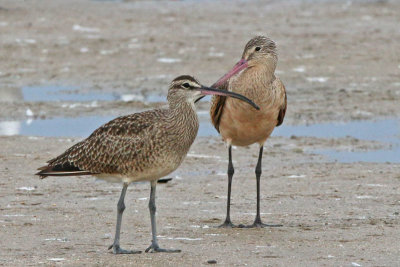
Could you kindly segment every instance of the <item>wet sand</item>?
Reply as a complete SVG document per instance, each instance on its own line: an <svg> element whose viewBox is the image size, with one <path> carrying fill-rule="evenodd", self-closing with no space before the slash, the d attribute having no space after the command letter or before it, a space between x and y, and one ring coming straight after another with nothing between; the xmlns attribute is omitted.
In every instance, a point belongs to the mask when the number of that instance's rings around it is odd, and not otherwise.
<svg viewBox="0 0 400 267"><path fill-rule="evenodd" d="M398 29L400 4L394 1L344 1L268 2L246 1L236 2L184 1L139 2L63 1L18 2L5 0L0 3L0 99L0 126L20 133L18 123L38 119L89 116L116 116L162 105L161 97L149 102L139 98L134 101L112 100L76 102L72 101L36 101L24 99L23 88L30 86L72 86L81 93L111 95L164 96L170 79L185 73L194 75L205 84L211 84L237 61L247 40L256 34L267 34L277 42L279 50L278 74L287 87L289 104L283 127L293 125L400 117L400 33ZM5 266L52 265L83 266L127 265L178 266L207 265L209 260L216 260L219 266L395 266L399 263L400 164L395 161L386 163L362 162L344 163L316 153L320 149L337 149L341 151L370 151L389 148L386 142L361 140L350 137L329 137L275 136L269 140L264 153L262 184L262 218L269 223L281 223L284 227L261 229L217 229L225 217L227 152L219 137L198 137L182 167L169 176L174 180L158 186L157 213L160 246L183 249L181 254L112 255L106 248L113 242L117 202L122 185L102 182L89 177L51 178L40 180L34 176L35 169L79 140L83 134L78 132L72 137L0 136L0 238L2 245L0 264ZM235 223L250 223L254 219L256 194L254 169L257 159L257 146L234 149L235 178L233 182L232 219ZM127 249L145 249L151 242L150 223L147 206L149 191L148 183L131 184L128 191L122 229L121 246ZM207 112L209 103L203 102L198 106L201 112Z"/></svg>
<svg viewBox="0 0 400 267"><path fill-rule="evenodd" d="M350 164L327 162L320 156L295 152L297 147L302 147L300 140L287 144L286 140L272 139L265 152L262 182L262 216L265 222L284 224L279 228L255 229L220 229L215 227L224 221L226 200L226 182L225 171L227 163L224 145L215 139L198 138L181 167L171 176L174 180L158 186L157 213L159 242L161 246L182 249L182 254L169 254L113 255L106 250L113 240L117 202L122 185L103 182L88 177L74 178L49 178L40 180L32 175L34 169L45 161L71 145L75 140L47 138L2 137L1 186L1 238L4 242L1 263L5 265L52 265L56 261L69 266L92 265L118 265L189 266L207 264L207 260L216 260L220 265L279 266L351 266L352 262L365 266L395 266L399 259L399 198L400 164L356 163ZM255 215L255 183L254 170L257 159L257 147L234 149L235 178L233 182L232 219L234 223L251 223ZM147 206L149 194L149 183L132 184L128 190L122 230L121 245L127 249L145 249L151 242L150 223Z"/></svg>

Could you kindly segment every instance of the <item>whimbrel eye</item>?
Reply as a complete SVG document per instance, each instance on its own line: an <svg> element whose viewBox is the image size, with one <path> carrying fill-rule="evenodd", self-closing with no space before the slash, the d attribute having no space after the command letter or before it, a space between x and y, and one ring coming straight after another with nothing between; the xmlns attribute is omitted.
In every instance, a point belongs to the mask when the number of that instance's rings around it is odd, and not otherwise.
<svg viewBox="0 0 400 267"><path fill-rule="evenodd" d="M257 47L256 46L255 51L260 51L261 49L261 47Z"/></svg>
<svg viewBox="0 0 400 267"><path fill-rule="evenodd" d="M189 83L183 83L182 86L186 88L189 88L190 87Z"/></svg>

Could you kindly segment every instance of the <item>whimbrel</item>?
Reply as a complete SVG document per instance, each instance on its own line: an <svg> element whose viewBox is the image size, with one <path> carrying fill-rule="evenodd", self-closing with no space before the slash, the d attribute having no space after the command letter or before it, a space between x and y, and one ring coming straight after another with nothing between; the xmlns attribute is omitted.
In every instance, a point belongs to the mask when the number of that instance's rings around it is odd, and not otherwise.
<svg viewBox="0 0 400 267"><path fill-rule="evenodd" d="M253 100L256 104L260 106L260 110L250 109L238 101L221 96L213 96L210 112L213 125L222 136L228 146L229 161L228 166L228 186L227 209L226 220L220 227L234 227L230 218L230 207L231 187L234 170L232 162L232 145L245 146L255 143L259 144L259 152L258 161L255 169L257 188L257 211L255 220L253 224L249 226L239 225L242 227L254 227L279 226L263 224L260 215L260 180L262 169L261 165L263 150L263 146L275 127L281 125L285 115L287 103L286 91L284 86L280 79L274 74L278 59L277 55L275 42L268 38L261 36L257 36L249 41L246 45L240 61L226 74L212 86L224 90L237 92L246 96Z"/></svg>
<svg viewBox="0 0 400 267"><path fill-rule="evenodd" d="M49 176L65 176L92 175L110 181L118 181L123 183L122 191L117 206L117 222L114 243L108 248L113 250L113 254L127 254L140 253L140 251L125 250L120 247L120 232L123 212L125 208L124 199L129 183L137 181L150 181L151 187L149 206L152 234L152 241L146 252L177 252L181 250L163 249L159 247L157 239L155 214L156 210L155 202L156 186L158 179L174 171L183 161L198 132L199 124L194 102L205 95L220 95L234 97L250 103L253 107L258 108L252 101L236 93L218 90L202 86L197 80L190 76L184 75L173 80L168 91L168 107L146 111L116 118L100 127L84 140L74 145L59 156L48 161L48 165L41 167L37 174L42 178Z"/></svg>

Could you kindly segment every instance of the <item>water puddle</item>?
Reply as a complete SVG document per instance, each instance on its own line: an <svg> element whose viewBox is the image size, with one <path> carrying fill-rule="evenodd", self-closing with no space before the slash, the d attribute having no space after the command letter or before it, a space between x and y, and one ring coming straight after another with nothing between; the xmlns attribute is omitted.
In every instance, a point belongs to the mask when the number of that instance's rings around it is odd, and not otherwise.
<svg viewBox="0 0 400 267"><path fill-rule="evenodd" d="M107 122L115 118L111 116L86 116L82 117L77 117L73 118L69 117L59 117L48 119L43 119L23 121L0 121L0 135L5 135L9 136L14 135L35 136L56 137L87 137L97 128ZM198 136L202 137L209 136L217 136L217 132L209 122L209 119L204 112L199 112L200 126Z"/></svg>
<svg viewBox="0 0 400 267"><path fill-rule="evenodd" d="M308 125L284 125L275 129L274 131L274 135L279 136L290 137L294 135L297 136L309 136L323 138L337 138L348 137L348 136L364 140L371 140L383 142L399 142L400 134L400 119L394 118L389 119L375 120L366 120L346 122L323 123Z"/></svg>
<svg viewBox="0 0 400 267"><path fill-rule="evenodd" d="M363 121L357 121L338 123L323 123L310 125L288 126L279 127L274 131L273 136L280 136L289 137L294 136L306 136L322 138L338 138L351 137L363 140L378 141L389 145L391 149L383 149L364 151L344 151L333 148L329 149L321 149L315 150L312 152L328 156L331 160L337 160L341 162L356 162L360 161L365 162L389 162L400 163L400 119L395 118L390 119Z"/></svg>
<svg viewBox="0 0 400 267"><path fill-rule="evenodd" d="M3 96L1 101L18 101L21 94L23 101L29 102L78 102L101 101L138 101L151 103L158 102L166 102L166 95L150 94L128 94L106 93L93 91L83 92L78 87L59 85L41 85L39 86L27 86L20 88L10 88L13 92ZM3 99L8 97L13 99ZM21 92L14 92L19 90Z"/></svg>
<svg viewBox="0 0 400 267"><path fill-rule="evenodd" d="M0 93L0 102L22 102L20 101L29 102L73 102L78 103L100 101L124 101L122 102L137 101L147 103L167 103L167 98L166 94L158 94L150 91L141 93L140 92L132 93L106 93L93 90L89 91L83 91L77 87L61 85L40 85L38 86L27 86L20 88L1 88Z"/></svg>
<svg viewBox="0 0 400 267"><path fill-rule="evenodd" d="M80 102L93 101L114 101L119 100L120 97L118 95L111 93L98 93L92 92L84 93L80 93L78 88L74 87L67 86L53 85L29 86L21 88L24 101L31 102L43 102L66 101Z"/></svg>
<svg viewBox="0 0 400 267"><path fill-rule="evenodd" d="M381 120L369 121L355 121L343 123L324 123L308 125L284 125L275 129L272 136L282 136L286 137L297 136L302 136L322 138L343 138L348 136L362 140L378 141L389 145L391 149L386 149L362 151L344 151L333 148L327 149L319 149L311 152L325 155L331 159L343 162L400 162L400 119L395 118ZM73 102L104 101L130 101L153 102L166 102L166 95L142 94L126 94L102 93L91 91L82 93L77 87L54 85L27 86L20 89L10 88L2 93L1 101L18 101L22 100L30 102L40 102L63 101ZM57 117L49 119L21 121L0 121L0 135L52 136L57 137L87 137L97 128L115 117L86 116L74 118ZM198 135L203 137L219 135L210 122L208 111L199 111L200 127Z"/></svg>
<svg viewBox="0 0 400 267"><path fill-rule="evenodd" d="M279 127L273 132L273 136L281 136L285 137L298 136L302 136L324 138L338 138L351 137L363 140L368 140L381 142L389 145L390 149L383 149L363 151L352 151L340 150L334 148L313 150L312 152L324 155L331 159L341 162L387 162L400 163L400 119L386 119L375 121L356 121L344 123L324 123L305 126L301 125L296 126L286 125ZM0 135L14 135L37 136L60 137L88 137L96 128L116 117L106 116L102 117L96 116L86 116L73 118L59 117L48 119L43 119L23 121L0 121ZM200 126L198 136L203 137L218 136L217 132L209 121L208 111L199 111Z"/></svg>
<svg viewBox="0 0 400 267"><path fill-rule="evenodd" d="M97 128L101 125L114 118L110 117L84 116L86 117L69 118L59 117L48 119L29 120L21 122L17 121L6 121L0 122L0 135L17 135L34 136L57 137L86 137L92 133Z"/></svg>
<svg viewBox="0 0 400 267"><path fill-rule="evenodd" d="M314 153L325 155L333 160L337 160L341 162L389 162L400 163L400 119L386 119L375 121L356 121L344 123L324 123L305 126L285 126L279 127L274 131L273 135L286 137L297 136L305 136L323 138L343 138L348 136L362 140L368 140L381 142L389 145L391 149L383 149L363 151L356 151L338 150L334 148L313 150ZM88 137L96 128L114 118L110 116L99 117L97 116L87 116L83 117L69 118L62 117L40 120L30 120L22 122L18 121L0 121L0 135L14 135L37 136L60 137ZM214 136L218 136L217 132L209 121L208 111L199 111L200 126L198 136L203 137Z"/></svg>

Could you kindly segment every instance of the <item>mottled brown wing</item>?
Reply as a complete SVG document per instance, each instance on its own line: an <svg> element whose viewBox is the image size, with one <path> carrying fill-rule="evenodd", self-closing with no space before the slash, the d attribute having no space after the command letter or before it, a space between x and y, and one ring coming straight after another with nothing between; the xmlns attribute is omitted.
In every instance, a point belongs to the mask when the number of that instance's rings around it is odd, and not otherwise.
<svg viewBox="0 0 400 267"><path fill-rule="evenodd" d="M216 96L215 94L212 98L212 102L210 110L210 115L212 123L217 131L219 132L219 126L226 98L225 96ZM228 81L226 81L218 87L216 88L219 89L224 90L228 90L228 85L229 85ZM214 86L215 85L211 86L214 87Z"/></svg>
<svg viewBox="0 0 400 267"><path fill-rule="evenodd" d="M280 108L278 116L278 121L276 126L280 126L283 122L285 115L287 107L287 96L285 88L282 82L280 82L280 87L281 85L284 95L284 102L282 106Z"/></svg>
<svg viewBox="0 0 400 267"><path fill-rule="evenodd" d="M57 157L49 161L47 166L42 166L37 174L43 178L47 176L58 176L87 175L99 173L124 173L124 169L128 168L145 147L149 145L148 139L154 125L150 122L164 115L162 110L154 110L143 112L117 118L96 129L88 138L76 144Z"/></svg>

